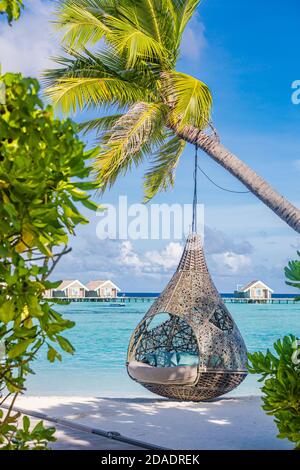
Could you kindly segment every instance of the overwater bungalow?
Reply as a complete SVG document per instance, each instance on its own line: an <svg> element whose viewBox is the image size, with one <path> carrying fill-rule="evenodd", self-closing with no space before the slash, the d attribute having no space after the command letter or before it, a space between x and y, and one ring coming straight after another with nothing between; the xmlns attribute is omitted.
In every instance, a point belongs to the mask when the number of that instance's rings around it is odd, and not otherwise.
<svg viewBox="0 0 300 470"><path fill-rule="evenodd" d="M111 298L116 298L118 293L119 291L120 293L120 288L110 280L93 280L95 281L90 281L87 285L88 290L88 294L86 296L90 297Z"/></svg>
<svg viewBox="0 0 300 470"><path fill-rule="evenodd" d="M247 298L255 300L271 299L272 295L274 291L263 282L259 280L254 280L246 285L240 288L239 288L235 291L235 295L236 297Z"/></svg>
<svg viewBox="0 0 300 470"><path fill-rule="evenodd" d="M82 298L86 296L88 289L81 281L77 280L63 280L60 285L56 289L52 289L45 292L45 297L48 298L58 297L73 298Z"/></svg>

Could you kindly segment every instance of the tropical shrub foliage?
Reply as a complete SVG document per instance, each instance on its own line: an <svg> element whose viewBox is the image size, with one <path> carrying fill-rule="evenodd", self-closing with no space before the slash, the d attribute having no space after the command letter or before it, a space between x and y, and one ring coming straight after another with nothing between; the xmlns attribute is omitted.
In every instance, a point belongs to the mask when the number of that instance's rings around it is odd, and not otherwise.
<svg viewBox="0 0 300 470"><path fill-rule="evenodd" d="M26 377L32 372L32 364L41 348L45 348L49 361L61 360L61 350L73 355L74 349L62 333L75 324L63 318L44 297L45 290L57 287L58 283L49 281L49 276L60 258L68 251L68 234L74 234L76 225L89 222L80 214L74 202L79 201L90 209L98 208L85 191L96 187L87 181L91 170L88 161L92 152L85 152L83 143L77 138L75 125L69 119L62 121L56 119L50 106L45 107L39 98L39 85L36 80L16 74L7 74L1 77L6 89L5 98L0 106L0 320L0 406L9 402L13 405L18 394L24 392ZM45 448L48 440L53 440L53 429L46 430L41 422L31 430L29 419L24 417L22 427L18 428L19 415L13 412L12 405L0 410L0 447L8 449Z"/></svg>
<svg viewBox="0 0 300 470"><path fill-rule="evenodd" d="M13 20L17 20L20 16L21 10L23 7L23 0L0 0L0 14L2 14L6 16L9 24L11 24Z"/></svg>
<svg viewBox="0 0 300 470"><path fill-rule="evenodd" d="M86 131L95 131L98 138L99 150L95 165L103 190L114 183L116 178L147 159L151 161L149 170L145 173L145 200L151 199L158 191L165 190L174 183L174 172L186 144L179 134L187 124L196 126L199 131L207 126L210 118L212 99L209 89L205 83L176 69L183 32L201 0L62 0L58 5L57 23L62 32L62 40L67 52L66 57L58 58L59 68L47 72L46 77L49 85L48 94L64 110L90 108L96 110L98 116L81 127ZM106 111L110 105L116 114L101 117L100 110Z"/></svg>
<svg viewBox="0 0 300 470"><path fill-rule="evenodd" d="M300 290L300 259L299 260L294 260L289 262L287 267L285 267L285 275L288 280L286 283L287 285L295 287ZM300 253L298 250L297 254L299 258L300 258ZM297 299L295 300L300 300L300 296L299 296L295 298Z"/></svg>
<svg viewBox="0 0 300 470"><path fill-rule="evenodd" d="M266 354L261 352L257 352L248 355L250 363L248 367L250 373L261 374L260 382L264 382L262 389L263 395L262 399L264 403L263 408L267 414L274 416L279 432L278 437L282 439L288 439L295 444L296 449L300 450L300 340L291 335L285 337L274 344L274 348L277 355L268 350Z"/></svg>

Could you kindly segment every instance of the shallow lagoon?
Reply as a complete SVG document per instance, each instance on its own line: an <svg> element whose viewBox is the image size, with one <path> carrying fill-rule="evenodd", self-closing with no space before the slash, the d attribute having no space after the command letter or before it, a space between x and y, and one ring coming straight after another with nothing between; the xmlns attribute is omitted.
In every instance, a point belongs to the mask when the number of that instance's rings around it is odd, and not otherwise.
<svg viewBox="0 0 300 470"><path fill-rule="evenodd" d="M45 351L42 351L33 367L37 374L29 378L27 394L38 395L76 395L121 397L136 396L148 396L152 394L136 383L130 380L127 374L125 365L128 342L132 331L151 304L140 302L127 304L123 307L107 307L100 303L74 303L64 306L57 306L57 310L77 323L66 335L77 350L74 356L63 354L63 362L51 364L47 361ZM300 336L300 303L298 304L227 304L245 340L249 352L271 348L275 340L290 333ZM259 394L259 385L255 377L249 375L240 387L229 395L246 395Z"/></svg>

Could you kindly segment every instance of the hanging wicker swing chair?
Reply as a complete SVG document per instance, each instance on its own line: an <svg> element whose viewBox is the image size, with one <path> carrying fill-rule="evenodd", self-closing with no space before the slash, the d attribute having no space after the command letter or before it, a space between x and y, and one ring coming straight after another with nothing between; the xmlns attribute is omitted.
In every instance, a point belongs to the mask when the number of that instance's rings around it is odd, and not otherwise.
<svg viewBox="0 0 300 470"><path fill-rule="evenodd" d="M129 376L154 393L165 397L182 400L201 401L217 397L232 390L244 380L247 374L246 368L247 352L243 339L235 323L212 282L205 260L199 235L191 234L188 238L177 270L162 293L133 332L128 349L127 368Z"/></svg>
<svg viewBox="0 0 300 470"><path fill-rule="evenodd" d="M152 392L161 396L179 400L203 401L217 397L231 391L243 381L247 374L246 368L247 352L245 344L239 330L214 285L208 270L203 251L202 241L199 235L193 232L188 237L178 268L170 281L162 293L153 304L133 333L129 344L127 360L127 370L130 377ZM195 225L195 218L193 218L193 228ZM194 207L196 199L194 194Z"/></svg>

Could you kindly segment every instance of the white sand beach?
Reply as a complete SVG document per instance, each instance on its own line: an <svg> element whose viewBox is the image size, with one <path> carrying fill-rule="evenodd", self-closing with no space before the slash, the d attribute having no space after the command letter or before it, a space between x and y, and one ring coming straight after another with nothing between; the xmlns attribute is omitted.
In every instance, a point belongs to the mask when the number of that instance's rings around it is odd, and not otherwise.
<svg viewBox="0 0 300 470"><path fill-rule="evenodd" d="M198 403L173 401L153 398L112 398L53 396L22 396L17 401L16 406L28 411L40 412L52 418L63 418L75 423L109 431L119 432L124 436L164 447L170 449L187 449L208 450L212 449L245 450L251 449L258 450L290 449L294 447L286 440L280 440L276 438L277 430L272 417L266 415L261 408L261 398L257 396L223 398L209 402ZM59 442L53 448L69 448L68 440L64 439L65 444ZM81 441L80 448L91 448L88 438L85 443ZM123 449L122 445L115 444L117 448Z"/></svg>

